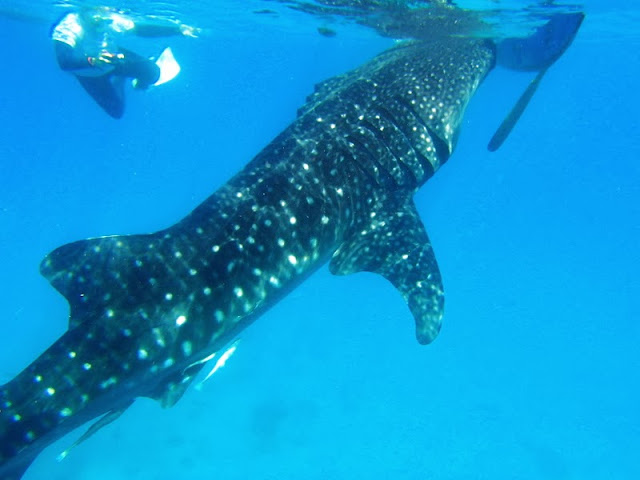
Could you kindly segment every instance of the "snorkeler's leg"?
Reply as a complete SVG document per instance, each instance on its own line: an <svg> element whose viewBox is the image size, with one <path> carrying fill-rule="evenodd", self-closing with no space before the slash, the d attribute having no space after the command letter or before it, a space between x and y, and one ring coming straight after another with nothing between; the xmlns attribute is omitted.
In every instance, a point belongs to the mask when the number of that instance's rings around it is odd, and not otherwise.
<svg viewBox="0 0 640 480"><path fill-rule="evenodd" d="M550 67L565 51L573 41L585 16L582 12L559 14L554 15L547 23L539 27L531 36L523 38L506 38L497 43L497 60L498 64L510 69L524 71L542 71Z"/></svg>
<svg viewBox="0 0 640 480"><path fill-rule="evenodd" d="M185 24L171 21L164 24L137 22L133 30L134 34L140 37L159 37L180 36L197 37L200 32L199 28Z"/></svg>
<svg viewBox="0 0 640 480"><path fill-rule="evenodd" d="M129 50L121 49L121 51L124 55L124 60L117 65L113 73L120 76L132 78L136 80L135 84L136 88L145 89L157 82L160 76L160 70L153 60L149 59Z"/></svg>
<svg viewBox="0 0 640 480"><path fill-rule="evenodd" d="M183 34L180 28L180 24L176 24L172 23L160 25L159 24L145 23L137 22L134 28L135 35L142 37L165 37L181 35Z"/></svg>
<svg viewBox="0 0 640 480"><path fill-rule="evenodd" d="M530 83L498 128L488 144L489 151L496 151L507 138L535 93L548 68L562 55L571 44L577 33L584 18L584 13L579 12L575 13L554 15L548 22L537 29L531 36L524 38L507 38L497 43L497 64L510 69L524 71L538 71L537 75Z"/></svg>
<svg viewBox="0 0 640 480"><path fill-rule="evenodd" d="M88 77L76 76L79 82L89 94L104 111L112 117L118 119L123 116L125 103L124 98L124 78L112 75L107 75L100 77Z"/></svg>

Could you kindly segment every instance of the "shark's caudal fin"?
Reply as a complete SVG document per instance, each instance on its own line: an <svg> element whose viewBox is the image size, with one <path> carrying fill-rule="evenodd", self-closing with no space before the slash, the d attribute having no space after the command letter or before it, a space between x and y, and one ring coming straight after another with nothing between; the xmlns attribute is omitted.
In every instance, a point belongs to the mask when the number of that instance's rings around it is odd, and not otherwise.
<svg viewBox="0 0 640 480"><path fill-rule="evenodd" d="M444 291L440 274L432 247L412 200L408 200L404 205L389 205L388 210L375 212L371 223L362 228L354 229L334 254L330 266L331 273L341 275L364 271L378 273L391 282L406 301L414 317L416 324L416 337L421 344L428 344L439 334L444 308Z"/></svg>
<svg viewBox="0 0 640 480"><path fill-rule="evenodd" d="M497 63L507 68L522 71L538 71L538 73L498 128L488 144L489 151L495 151L503 144L535 93L542 79L551 65L560 58L572 42L584 18L584 13L573 13L571 14L560 14L553 17L544 25L536 30L534 34L526 38L515 38L503 40L497 44Z"/></svg>

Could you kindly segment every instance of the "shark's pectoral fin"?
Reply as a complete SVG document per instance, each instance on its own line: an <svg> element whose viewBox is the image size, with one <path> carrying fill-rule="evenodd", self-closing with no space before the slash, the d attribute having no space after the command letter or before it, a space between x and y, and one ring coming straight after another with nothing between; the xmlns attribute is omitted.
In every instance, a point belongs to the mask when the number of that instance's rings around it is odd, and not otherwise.
<svg viewBox="0 0 640 480"><path fill-rule="evenodd" d="M371 213L369 222L354 230L334 254L330 264L330 270L333 274L342 275L363 271L378 273L391 282L399 291L407 303L415 319L417 340L422 344L430 343L437 335L440 329L444 304L444 295L441 277L430 241L413 203L410 200L399 208L383 212L379 211Z"/></svg>

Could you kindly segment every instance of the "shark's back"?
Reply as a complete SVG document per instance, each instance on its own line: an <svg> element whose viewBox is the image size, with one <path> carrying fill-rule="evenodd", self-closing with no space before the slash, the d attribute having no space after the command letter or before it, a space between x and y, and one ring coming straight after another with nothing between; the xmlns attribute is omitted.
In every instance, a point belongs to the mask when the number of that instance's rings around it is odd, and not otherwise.
<svg viewBox="0 0 640 480"><path fill-rule="evenodd" d="M366 64L346 74L332 78L318 85L298 114L307 121L301 122L301 130L308 132L316 122L332 126L338 136L345 138L347 147L363 153L354 160L375 178L388 174L398 186L420 186L448 159L455 147L463 114L469 100L482 80L495 64L495 47L492 41L467 39L447 38L427 41L406 42L382 53Z"/></svg>

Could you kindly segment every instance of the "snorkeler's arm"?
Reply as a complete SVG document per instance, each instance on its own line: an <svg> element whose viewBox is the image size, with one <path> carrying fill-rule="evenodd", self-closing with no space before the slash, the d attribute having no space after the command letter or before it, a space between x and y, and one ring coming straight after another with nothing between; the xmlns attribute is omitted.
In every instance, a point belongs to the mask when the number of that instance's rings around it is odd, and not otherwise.
<svg viewBox="0 0 640 480"><path fill-rule="evenodd" d="M54 49L57 61L61 69L65 71L70 71L74 72L92 67L91 57L87 56L81 49L75 48L66 43L58 41L54 41Z"/></svg>
<svg viewBox="0 0 640 480"><path fill-rule="evenodd" d="M54 46L56 57L59 65L62 70L67 71L79 76L93 77L103 75L113 70L117 63L123 61L123 54L114 54L107 52L103 52L97 57L87 55L82 49L74 48L67 44L62 42L55 41Z"/></svg>

